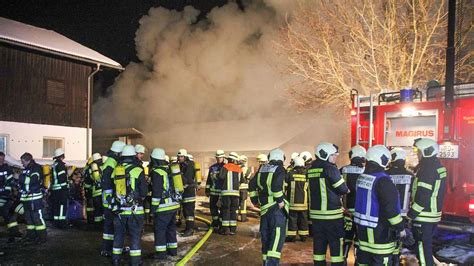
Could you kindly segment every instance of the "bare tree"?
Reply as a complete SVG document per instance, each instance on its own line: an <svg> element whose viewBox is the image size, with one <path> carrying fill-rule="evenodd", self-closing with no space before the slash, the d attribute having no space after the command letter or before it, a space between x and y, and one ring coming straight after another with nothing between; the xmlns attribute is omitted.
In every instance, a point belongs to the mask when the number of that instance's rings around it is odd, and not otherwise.
<svg viewBox="0 0 474 266"><path fill-rule="evenodd" d="M295 104L301 108L314 108L325 102L339 106L347 105L350 101L349 92L354 88L365 94L386 89L394 90L402 88L423 86L430 79L444 80L447 14L447 5L445 0L385 0L381 1L363 0L315 0L304 2L299 2L299 6L282 29L278 46L282 55L288 59L286 72L297 77L298 82L293 83L287 90ZM458 62L464 72L472 74L472 51L464 55ZM468 34L464 38L459 41L464 43ZM472 30L472 22L468 30Z"/></svg>

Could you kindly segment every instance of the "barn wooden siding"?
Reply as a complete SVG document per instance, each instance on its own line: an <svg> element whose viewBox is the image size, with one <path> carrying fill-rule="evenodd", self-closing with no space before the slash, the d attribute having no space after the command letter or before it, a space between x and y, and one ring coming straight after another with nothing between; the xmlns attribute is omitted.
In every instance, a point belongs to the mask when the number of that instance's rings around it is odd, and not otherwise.
<svg viewBox="0 0 474 266"><path fill-rule="evenodd" d="M7 44L0 43L0 120L9 121L77 127L87 127L87 79L92 70L91 66L76 61ZM51 94L48 103L47 92L47 81L55 86L64 82L64 103L58 104L51 103Z"/></svg>

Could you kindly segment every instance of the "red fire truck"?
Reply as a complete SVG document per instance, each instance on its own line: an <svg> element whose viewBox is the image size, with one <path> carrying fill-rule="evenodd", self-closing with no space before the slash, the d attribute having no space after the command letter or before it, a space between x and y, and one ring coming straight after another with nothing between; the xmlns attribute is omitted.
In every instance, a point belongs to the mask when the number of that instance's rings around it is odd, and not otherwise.
<svg viewBox="0 0 474 266"><path fill-rule="evenodd" d="M369 96L360 96L355 89L352 93L353 103L351 113L351 145L359 144L366 147L378 144L382 144L388 147L401 147L406 149L410 155L407 162L411 167L417 164L417 158L413 151L412 146L415 139L421 137L434 138L440 145L440 151L439 156L448 170L447 188L443 210L443 224L444 228L465 232L474 233L474 83L460 84L454 86L454 96L451 108L446 107L444 96L445 89L441 86L433 86L424 89L404 90L393 92L385 92Z"/></svg>

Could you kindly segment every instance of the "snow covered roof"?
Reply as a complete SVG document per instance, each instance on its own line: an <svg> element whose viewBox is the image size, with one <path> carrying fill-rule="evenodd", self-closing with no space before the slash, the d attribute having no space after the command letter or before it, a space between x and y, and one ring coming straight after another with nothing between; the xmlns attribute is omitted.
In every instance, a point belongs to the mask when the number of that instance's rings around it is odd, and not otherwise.
<svg viewBox="0 0 474 266"><path fill-rule="evenodd" d="M29 48L70 58L95 64L98 63L111 68L120 69L124 68L117 62L95 51L72 40L54 31L41 28L4 18L0 16L0 42L4 42Z"/></svg>

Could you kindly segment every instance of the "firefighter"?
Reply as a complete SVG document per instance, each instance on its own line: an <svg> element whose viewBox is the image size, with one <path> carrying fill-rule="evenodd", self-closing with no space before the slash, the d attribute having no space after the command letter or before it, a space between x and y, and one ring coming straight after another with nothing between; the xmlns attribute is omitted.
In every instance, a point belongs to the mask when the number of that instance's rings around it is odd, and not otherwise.
<svg viewBox="0 0 474 266"><path fill-rule="evenodd" d="M375 145L367 151L367 161L364 172L358 179L356 185L356 197L354 217L354 221L357 225L357 234L359 247L357 251L357 260L359 265L391 265L391 256L396 247L396 241L406 236L403 220L400 214L400 205L398 197L398 192L390 177L385 171L390 161L391 155L389 150L384 145Z"/></svg>
<svg viewBox="0 0 474 266"><path fill-rule="evenodd" d="M310 217L312 221L313 231L313 259L315 265L326 265L326 249L329 244L331 258L330 260L332 265L343 265L344 261L343 250L344 224L343 215L343 209L341 203L341 196L348 193L349 191L344 180L341 176L335 162L338 155L338 147L332 143L322 142L316 147L315 154L317 159L311 163L307 173L307 177L309 181L310 201Z"/></svg>
<svg viewBox="0 0 474 266"><path fill-rule="evenodd" d="M51 192L51 198L53 219L54 223L57 228L64 229L67 225L66 221L66 217L68 202L68 179L67 170L64 161L65 156L63 148L59 148L54 151L54 156L53 158L54 162L51 168L52 176L52 180L50 188Z"/></svg>
<svg viewBox="0 0 474 266"><path fill-rule="evenodd" d="M15 241L15 237L20 237L22 236L18 229L18 224L16 218L16 214L14 211L14 207L15 201L13 195L13 188L16 187L16 182L13 176L13 171L11 167L5 162L5 154L2 152L0 152L0 214L3 218L7 226L9 235L8 242L10 243Z"/></svg>
<svg viewBox="0 0 474 266"><path fill-rule="evenodd" d="M122 254L126 235L129 235L130 252L129 250L131 265L141 265L141 236L144 224L144 211L143 202L147 194L147 190L148 186L145 179L143 168L137 165L136 160L136 154L134 146L130 145L126 145L121 152L120 162L114 170L113 175L113 188L115 201L112 204L112 210L114 213L114 234L112 258L114 265L120 265L121 256Z"/></svg>
<svg viewBox="0 0 474 266"><path fill-rule="evenodd" d="M426 138L415 139L414 145L419 161L417 169L412 191L412 203L407 215L408 220L412 223L413 234L416 241L417 255L420 265L433 265L434 263L432 248L432 239L438 223L441 219L443 202L445 193L445 185L447 173L446 168L442 165L437 157L439 150L439 146L434 140Z"/></svg>
<svg viewBox="0 0 474 266"><path fill-rule="evenodd" d="M26 233L25 240L28 242L35 242L39 244L46 242L46 225L43 216L43 203L42 182L43 178L42 167L33 160L33 156L29 153L24 153L20 158L24 169L20 175L18 180L19 184L20 201L22 202L24 209L24 214L26 222Z"/></svg>
<svg viewBox="0 0 474 266"><path fill-rule="evenodd" d="M247 207L248 189L248 185L249 181L253 174L252 169L252 168L248 166L248 160L247 156L243 155L240 158L242 173L240 181L239 192L239 207L240 221L242 222L246 222L248 221L247 214Z"/></svg>
<svg viewBox="0 0 474 266"><path fill-rule="evenodd" d="M343 199L344 205L346 211L344 217L344 227L345 231L344 244L344 254L345 260L347 260L351 246L356 243L355 238L355 234L356 228L353 222L353 218L355 209L355 204L356 182L358 178L364 171L364 167L366 155L366 149L359 145L354 145L349 152L350 164L345 166L340 169L340 171L349 189L349 193L345 195Z"/></svg>
<svg viewBox="0 0 474 266"><path fill-rule="evenodd" d="M289 172L293 169L294 165L294 161L298 156L299 158L299 153L295 152L294 151L291 155L290 165L287 167L287 171Z"/></svg>
<svg viewBox="0 0 474 266"><path fill-rule="evenodd" d="M305 151L301 153L300 156L305 161L305 165L308 169L310 167L313 160L312 154L308 151Z"/></svg>
<svg viewBox="0 0 474 266"><path fill-rule="evenodd" d="M239 207L239 182L242 177L242 168L238 165L239 155L234 152L230 152L227 158L228 162L221 169L218 176L220 193L221 209L221 220L222 218L221 227L219 233L225 235L235 235L237 226L237 211Z"/></svg>
<svg viewBox="0 0 474 266"><path fill-rule="evenodd" d="M386 173L390 175L392 181L395 185L398 191L400 200L401 212L401 216L406 219L406 217L410 204L410 197L411 185L414 179L414 174L405 167L406 159L406 151L401 148L395 148L391 150L391 161L390 166ZM394 265L400 265L400 258L401 242L398 242L393 254L392 263Z"/></svg>
<svg viewBox="0 0 474 266"><path fill-rule="evenodd" d="M288 211L288 204L284 198L283 187L283 183L286 178L287 172L283 165L285 159L284 152L280 149L273 149L270 153L270 160L269 164L263 164L254 178L250 180L249 189L249 193L252 203L256 206L260 206L260 214L261 218L260 225L260 229L262 248L263 265L279 265L281 254L285 239Z"/></svg>
<svg viewBox="0 0 474 266"><path fill-rule="evenodd" d="M102 190L101 184L102 174L100 169L103 165L102 156L98 153L94 153L84 171L84 189L86 194L87 202L87 213L88 221L93 221L93 224L98 225L103 222Z"/></svg>
<svg viewBox="0 0 474 266"><path fill-rule="evenodd" d="M180 149L177 154L177 159L181 170L184 187L183 198L182 203L183 215L186 221L185 228L182 232L183 237L189 236L193 235L194 227L194 218L196 195L195 172L194 165L187 156L188 154L185 149Z"/></svg>
<svg viewBox="0 0 474 266"><path fill-rule="evenodd" d="M216 163L210 166L208 176L206 181L206 185L205 192L209 199L210 211L212 218L212 225L216 231L220 226L220 220L219 222L220 214L217 204L220 194L220 190L218 184L218 176L221 169L224 165L225 154L223 150L217 150L215 154Z"/></svg>
<svg viewBox="0 0 474 266"><path fill-rule="evenodd" d="M112 254L112 248L114 237L114 226L113 221L114 219L113 214L111 209L113 201L113 174L114 170L117 165L120 158L120 154L122 150L125 145L125 143L121 141L114 141L110 149L107 154L107 158L103 164L100 169L102 173L101 185L103 190L102 191L102 203L104 214L104 219L103 238L102 242L101 255L109 258Z"/></svg>
<svg viewBox="0 0 474 266"><path fill-rule="evenodd" d="M136 144L135 147L136 157L138 166L142 167L144 171L145 179L147 181L148 187L148 193L144 201L145 223L150 225L151 221L151 196L152 192L151 183L149 175L149 170L148 166L144 164L143 160L145 152L145 146L144 146L140 144Z"/></svg>
<svg viewBox="0 0 474 266"><path fill-rule="evenodd" d="M307 172L305 167L303 158L299 157L293 158L294 166L289 172L286 181L288 185L286 189L286 197L289 203L289 215L287 235L287 242L293 242L296 240L296 236L299 234L300 240L304 242L309 234L308 227L308 220L307 216L308 208L308 193L307 191L308 185L306 177Z"/></svg>
<svg viewBox="0 0 474 266"><path fill-rule="evenodd" d="M154 219L155 259L165 259L166 255L177 256L176 216L176 213L180 206L178 201L179 197L175 188L168 163L166 162L165 151L159 148L154 148L151 154L150 161L150 174L152 181L152 211Z"/></svg>

